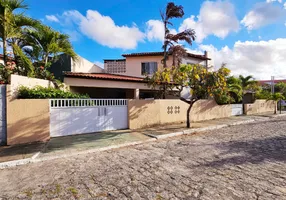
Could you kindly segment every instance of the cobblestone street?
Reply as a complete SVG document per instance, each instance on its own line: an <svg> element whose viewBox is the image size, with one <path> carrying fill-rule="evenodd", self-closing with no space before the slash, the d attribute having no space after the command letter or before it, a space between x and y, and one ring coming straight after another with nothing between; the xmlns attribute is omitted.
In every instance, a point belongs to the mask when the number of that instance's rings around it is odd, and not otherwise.
<svg viewBox="0 0 286 200"><path fill-rule="evenodd" d="M8 169L0 170L0 199L137 199L152 199L156 200L171 199L260 199L286 199L286 117L281 117L269 121L231 127L189 136L177 137L122 149L67 158L25 165Z"/></svg>

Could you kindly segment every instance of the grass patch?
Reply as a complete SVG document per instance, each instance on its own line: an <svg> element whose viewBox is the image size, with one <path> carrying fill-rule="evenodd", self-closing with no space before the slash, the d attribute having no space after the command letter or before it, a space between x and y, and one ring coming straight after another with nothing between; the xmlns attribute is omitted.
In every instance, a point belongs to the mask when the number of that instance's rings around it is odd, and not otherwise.
<svg viewBox="0 0 286 200"><path fill-rule="evenodd" d="M24 191L24 193L27 197L32 198L33 194L32 190L31 189L27 189L29 190Z"/></svg>
<svg viewBox="0 0 286 200"><path fill-rule="evenodd" d="M163 200L164 198L159 194L157 194L155 199L158 200Z"/></svg>
<svg viewBox="0 0 286 200"><path fill-rule="evenodd" d="M78 198L78 192L76 188L71 187L67 189L69 190L67 191L70 191L75 198Z"/></svg>

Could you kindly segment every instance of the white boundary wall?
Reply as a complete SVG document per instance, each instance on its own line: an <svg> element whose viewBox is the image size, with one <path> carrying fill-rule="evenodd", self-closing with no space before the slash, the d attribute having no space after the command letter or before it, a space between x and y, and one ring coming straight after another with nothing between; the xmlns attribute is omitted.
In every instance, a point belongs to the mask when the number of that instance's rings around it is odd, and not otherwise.
<svg viewBox="0 0 286 200"><path fill-rule="evenodd" d="M47 80L34 78L30 78L25 76L16 75L12 75L10 76L11 90L11 94L12 98L14 98L16 97L18 93L17 91L20 86L23 86L31 88L36 86L49 87L54 87L53 83L52 82Z"/></svg>

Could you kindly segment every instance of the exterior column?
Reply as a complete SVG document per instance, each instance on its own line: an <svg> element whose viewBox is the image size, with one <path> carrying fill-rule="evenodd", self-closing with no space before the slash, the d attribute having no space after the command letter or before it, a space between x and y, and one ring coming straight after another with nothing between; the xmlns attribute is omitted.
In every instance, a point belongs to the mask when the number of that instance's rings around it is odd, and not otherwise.
<svg viewBox="0 0 286 200"><path fill-rule="evenodd" d="M134 99L139 99L140 90L138 89L134 89Z"/></svg>

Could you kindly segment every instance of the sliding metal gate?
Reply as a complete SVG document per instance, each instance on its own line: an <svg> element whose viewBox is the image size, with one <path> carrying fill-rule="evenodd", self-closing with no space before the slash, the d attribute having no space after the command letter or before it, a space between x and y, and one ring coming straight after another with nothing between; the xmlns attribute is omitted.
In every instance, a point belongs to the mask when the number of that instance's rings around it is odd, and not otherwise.
<svg viewBox="0 0 286 200"><path fill-rule="evenodd" d="M50 133L51 137L65 136L70 135L97 132L109 130L126 129L128 128L128 122L127 99L51 99L50 102Z"/></svg>

